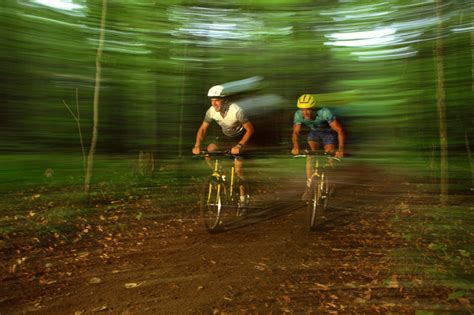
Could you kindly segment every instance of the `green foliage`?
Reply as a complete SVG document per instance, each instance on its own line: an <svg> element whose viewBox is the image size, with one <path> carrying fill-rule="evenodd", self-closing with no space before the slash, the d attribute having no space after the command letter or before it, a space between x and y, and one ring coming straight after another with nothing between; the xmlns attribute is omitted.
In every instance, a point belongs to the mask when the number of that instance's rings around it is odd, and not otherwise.
<svg viewBox="0 0 474 315"><path fill-rule="evenodd" d="M449 293L448 300L453 300L463 297L465 295L465 291L461 290L457 291L456 291L450 294Z"/></svg>
<svg viewBox="0 0 474 315"><path fill-rule="evenodd" d="M432 43L431 30L436 22L429 19L435 7L429 3L410 5L402 1L332 4L323 2L316 5L304 0L252 1L201 4L197 10L193 3L185 4L181 1L169 2L165 5L146 1L116 1L109 3L105 51L103 58L103 86L101 106L100 149L118 151L146 148L159 149L165 154L178 151L178 137L183 137L181 146L189 145L206 107L205 92L210 85L258 74L265 77L267 89L278 93L292 101L302 92L319 93L321 105L340 107L351 122L351 129L365 145L382 143L369 136L376 130L379 139L395 140L385 142L394 153L402 148L413 149L422 144L411 141L414 137L436 142L436 113L433 102L436 77L431 56ZM9 117L2 131L6 136L2 145L13 150L49 150L52 146L57 150L72 152L79 145L74 123L62 104L63 99L70 105L75 104L75 88L79 89L79 101L85 138L90 139L91 109L100 3L88 2L69 11L38 4L25 5L21 2L8 1L3 14L1 38L12 44L6 48L0 65L4 79L1 92L9 101L2 110ZM459 112L469 109L470 68L462 66L471 64L470 48L469 33L462 31L470 14L461 3L446 6L446 47L457 47L456 51L446 50L446 64L453 65L446 68L448 105L454 109L448 120L460 122L464 126L470 125ZM355 41L359 33L394 28L394 35L382 36L383 44L346 46L352 35ZM464 129L453 129L452 138L460 140ZM288 139L289 134L280 133L281 140ZM179 134L179 125L184 125L184 134ZM348 40L335 40L345 34Z"/></svg>
<svg viewBox="0 0 474 315"><path fill-rule="evenodd" d="M436 3L404 1L313 2L304 0L250 0L217 2L175 1L162 2L121 0L109 2L104 48L100 108L98 153L107 159L117 153L134 155L143 150L155 152L160 159L189 154L198 127L209 104L205 94L211 85L258 75L264 76L264 88L258 93L277 94L283 101L271 107L261 107L254 101L257 142L279 152L289 149L291 138L291 124L295 99L304 92L316 94L319 105L331 107L347 131L347 150L355 159L392 166L399 165L432 181L439 180L439 136L436 106L437 75L432 53L436 37L434 30L442 21L444 73L447 115L451 191L465 191L472 178L472 162L467 157L468 140L473 138L472 111L472 42L470 28L473 14L468 0L450 2L443 6L442 19L436 20ZM0 52L1 85L0 146L8 155L1 156L1 191L8 191L43 185L51 188L80 183L83 175L81 170L82 160L77 127L63 101L73 108L78 104L86 150L91 139L92 103L101 2L85 1L66 10L31 1L5 1L0 14L0 40L6 44ZM113 162L99 162L95 174L97 183L109 175ZM54 160L56 154L71 156L64 161ZM47 170L52 170L53 176L44 175ZM120 169L115 176L125 173Z"/></svg>

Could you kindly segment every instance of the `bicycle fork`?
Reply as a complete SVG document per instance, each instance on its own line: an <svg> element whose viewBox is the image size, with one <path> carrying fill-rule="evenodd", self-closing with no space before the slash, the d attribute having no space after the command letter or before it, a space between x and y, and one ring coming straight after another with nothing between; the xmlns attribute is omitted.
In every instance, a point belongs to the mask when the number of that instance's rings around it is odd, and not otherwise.
<svg viewBox="0 0 474 315"><path fill-rule="evenodd" d="M320 187L314 187L319 194L317 195L312 196L316 199L316 202L319 202L319 198L323 199L327 198L326 194L324 190L325 186L324 187L325 175L324 171L320 172L319 167L319 159L316 159L315 163L314 164L314 170L310 180L313 184L315 176L317 179L318 177L317 185Z"/></svg>
<svg viewBox="0 0 474 315"><path fill-rule="evenodd" d="M216 159L214 165L214 167L213 172L211 176L217 178L215 179L219 182L221 180L225 181L225 177L222 173L220 169L220 165L218 159ZM221 185L217 185L217 190L216 199L219 199L214 201L215 202L217 207L218 207L218 212L220 212L221 201L220 198L220 193ZM213 184L211 181L209 184L207 202L211 202L213 187L212 188Z"/></svg>

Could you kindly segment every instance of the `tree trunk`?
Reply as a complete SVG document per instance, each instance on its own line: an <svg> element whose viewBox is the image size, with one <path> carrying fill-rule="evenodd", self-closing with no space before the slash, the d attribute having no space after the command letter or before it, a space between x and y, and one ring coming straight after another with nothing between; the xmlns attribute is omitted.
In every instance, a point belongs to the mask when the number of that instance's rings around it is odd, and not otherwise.
<svg viewBox="0 0 474 315"><path fill-rule="evenodd" d="M437 15L438 21L437 32L436 47L434 52L437 75L437 108L439 123L440 153L440 199L442 206L447 202L448 190L448 146L447 137L446 114L445 94L444 83L443 56L443 41L442 36L443 36L442 13L442 0L437 0L436 4L437 6Z"/></svg>
<svg viewBox="0 0 474 315"><path fill-rule="evenodd" d="M140 175L146 177L152 177L155 169L155 162L154 153L150 151L141 151L139 152L138 163L138 171Z"/></svg>
<svg viewBox="0 0 474 315"><path fill-rule="evenodd" d="M178 145L178 157L182 158L183 152L183 136L184 114L185 93L186 85L186 80L187 48L187 42L188 40L186 35L185 42L184 50L183 67L181 93L180 107L179 118L179 123L178 138L179 136Z"/></svg>
<svg viewBox="0 0 474 315"><path fill-rule="evenodd" d="M95 83L93 105L93 129L91 143L87 159L87 164L84 183L84 190L86 194L90 194L90 183L92 175L94 158L98 135L99 115L99 102L101 79L101 59L103 50L104 42L105 23L106 19L107 7L107 0L102 0L102 12L100 28L100 33L99 44L96 55L96 70Z"/></svg>
<svg viewBox="0 0 474 315"><path fill-rule="evenodd" d="M470 190L473 190L474 188L474 168L473 164L472 153L470 148L470 144L467 130L465 132L465 142L467 154L471 172L471 186Z"/></svg>
<svg viewBox="0 0 474 315"><path fill-rule="evenodd" d="M471 92L473 92L474 92L474 66L473 68L474 60L474 48L473 50L474 44L474 32L470 32L471 52ZM466 144L469 157L469 161L471 170L471 190L474 190L474 169L470 147L468 140L468 133L466 130L465 134ZM473 93L470 95L474 95Z"/></svg>

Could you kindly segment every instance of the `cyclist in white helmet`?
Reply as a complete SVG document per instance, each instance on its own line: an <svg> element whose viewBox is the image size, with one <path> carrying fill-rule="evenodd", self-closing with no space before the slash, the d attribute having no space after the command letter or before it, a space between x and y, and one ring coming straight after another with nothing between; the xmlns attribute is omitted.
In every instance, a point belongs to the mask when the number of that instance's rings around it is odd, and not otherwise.
<svg viewBox="0 0 474 315"><path fill-rule="evenodd" d="M297 102L298 109L294 115L292 139L293 145L292 154L299 155L299 136L302 124L309 127L310 131L307 136L308 145L312 151L317 151L322 145L324 152L334 153L337 158L343 157L344 153L344 145L345 139L344 130L331 111L324 107L317 107L315 97L311 94L305 94L300 96ZM307 179L308 187L310 184L310 179L312 172L312 164L309 158L306 167ZM308 189L303 195L302 199L306 200L309 196Z"/></svg>
<svg viewBox="0 0 474 315"><path fill-rule="evenodd" d="M254 130L253 125L246 116L242 108L235 103L229 101L225 93L224 86L217 85L210 88L208 92L208 97L210 98L211 106L206 112L204 120L198 130L196 136L196 141L192 150L193 154L199 154L201 150L201 145L206 135L209 126L213 120L221 127L223 135L215 138L207 147L208 152L219 150L230 150L231 154L237 155L241 155L253 134ZM244 180L242 170L242 159L235 159L235 172L242 184ZM243 203L246 195L244 185L240 185L240 198Z"/></svg>

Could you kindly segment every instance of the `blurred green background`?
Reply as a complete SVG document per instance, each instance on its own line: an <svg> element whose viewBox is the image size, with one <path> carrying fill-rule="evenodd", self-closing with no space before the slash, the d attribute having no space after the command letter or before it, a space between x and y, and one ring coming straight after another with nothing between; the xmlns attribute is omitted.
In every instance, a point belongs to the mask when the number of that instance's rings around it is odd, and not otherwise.
<svg viewBox="0 0 474 315"><path fill-rule="evenodd" d="M440 98L444 107L448 149L448 176L453 189L468 190L472 187L473 107L473 4L470 0L447 1L392 0L376 1L318 1L300 0L182 1L114 0L108 2L102 68L97 154L93 182L97 182L108 176L120 179L125 172L136 171L140 153L154 153L154 175L165 170L168 162L190 157L196 131L209 105L206 95L209 86L256 76L264 77L261 88L245 96L256 128L255 141L265 153L287 154L291 146L291 128L296 99L303 93L315 94L320 105L329 107L334 111L347 131L347 155L354 159L411 169L437 182L440 172L440 119L438 106ZM0 12L0 81L0 183L4 192L57 180L58 185L82 183L83 163L77 124L64 103L75 112L77 101L86 153L91 142L94 87L102 1L66 0L3 0Z"/></svg>

